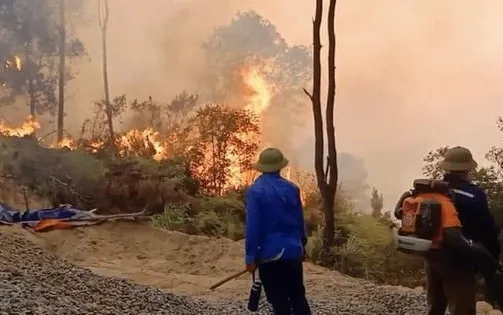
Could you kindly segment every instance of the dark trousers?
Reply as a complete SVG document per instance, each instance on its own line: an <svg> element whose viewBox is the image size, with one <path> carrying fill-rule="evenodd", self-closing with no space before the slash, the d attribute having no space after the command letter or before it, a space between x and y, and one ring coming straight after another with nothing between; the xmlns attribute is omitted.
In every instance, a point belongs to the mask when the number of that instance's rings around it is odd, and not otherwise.
<svg viewBox="0 0 503 315"><path fill-rule="evenodd" d="M303 269L301 261L287 261L280 260L259 265L259 274L268 302L272 305L275 315L312 315L305 294L305 288L303 282Z"/></svg>
<svg viewBox="0 0 503 315"><path fill-rule="evenodd" d="M476 315L476 290L475 275L474 271L468 267L464 267L453 265L446 261L436 260L431 260L426 262L427 289L427 296L428 308L427 315L444 315L448 306L451 315Z"/></svg>

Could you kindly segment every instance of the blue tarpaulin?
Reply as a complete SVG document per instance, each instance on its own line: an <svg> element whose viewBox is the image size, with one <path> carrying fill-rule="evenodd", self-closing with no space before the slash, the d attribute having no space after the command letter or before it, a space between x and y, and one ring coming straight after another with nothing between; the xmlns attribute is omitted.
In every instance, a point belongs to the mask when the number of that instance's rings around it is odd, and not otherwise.
<svg viewBox="0 0 503 315"><path fill-rule="evenodd" d="M127 214L101 215L95 214L96 209L88 211L76 209L69 205L62 205L58 207L33 210L23 211L18 210L0 202L0 224L8 225L17 224L30 227L37 232L52 229L64 229L79 226L94 225L108 220L127 219L127 220L136 219L144 215L146 211L142 211L135 213Z"/></svg>
<svg viewBox="0 0 503 315"><path fill-rule="evenodd" d="M3 203L0 203L0 221L11 223L14 223L30 221L38 221L48 219L68 219L80 214L86 213L86 211L75 209L67 205L62 206L53 208L41 209L37 210L21 211L13 208Z"/></svg>

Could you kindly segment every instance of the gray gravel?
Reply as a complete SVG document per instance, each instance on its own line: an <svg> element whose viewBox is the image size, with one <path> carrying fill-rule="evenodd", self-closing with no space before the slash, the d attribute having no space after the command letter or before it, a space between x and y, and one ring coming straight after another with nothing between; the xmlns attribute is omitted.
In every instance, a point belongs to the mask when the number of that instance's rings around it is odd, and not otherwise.
<svg viewBox="0 0 503 315"><path fill-rule="evenodd" d="M246 300L209 302L168 294L147 286L135 284L125 280L95 275L90 271L76 266L43 250L27 240L3 233L0 226L0 315L45 314L49 315L84 314L97 314L101 315L116 314L174 314L187 315L246 314ZM333 284L324 295L309 296L314 314L338 314L412 315L424 313L424 294L374 285L358 280ZM263 306L258 314L269 314L267 305L263 302Z"/></svg>

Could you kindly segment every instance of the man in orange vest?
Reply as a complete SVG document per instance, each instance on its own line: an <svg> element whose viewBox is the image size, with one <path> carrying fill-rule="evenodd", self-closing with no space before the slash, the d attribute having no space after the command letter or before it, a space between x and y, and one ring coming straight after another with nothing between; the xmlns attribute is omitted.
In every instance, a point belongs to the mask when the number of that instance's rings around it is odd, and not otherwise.
<svg viewBox="0 0 503 315"><path fill-rule="evenodd" d="M428 306L427 315L444 315L448 307L451 315L476 315L475 280L473 271L466 268L463 262L474 263L482 270L495 270L499 267L498 263L485 247L464 237L461 230L461 223L451 198L448 183L426 179L414 181L414 188L410 191L403 194L398 203L395 212L395 216L402 221L402 227L394 235L396 245L399 250L409 253L418 254L426 258L427 298Z"/></svg>

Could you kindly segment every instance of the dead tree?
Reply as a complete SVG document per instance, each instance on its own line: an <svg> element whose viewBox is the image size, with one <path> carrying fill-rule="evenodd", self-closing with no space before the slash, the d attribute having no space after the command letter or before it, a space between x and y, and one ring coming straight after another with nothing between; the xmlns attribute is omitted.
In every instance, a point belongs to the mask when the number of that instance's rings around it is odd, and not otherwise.
<svg viewBox="0 0 503 315"><path fill-rule="evenodd" d="M336 148L334 118L335 89L336 85L335 78L335 48L336 44L335 31L335 20L336 0L330 0L328 12L328 40L329 44L328 51L328 82L326 112L326 130L328 153L326 165L324 162L324 139L322 110L321 107L321 47L322 49L320 34L322 21L323 5L323 0L316 0L316 6L315 17L313 21L313 88L312 93L304 90L312 102L312 106L314 122L315 140L315 170L317 179L317 183L323 202L323 209L325 225L323 233L323 248L328 251L334 243L335 233L334 210L334 204L338 181L337 149Z"/></svg>
<svg viewBox="0 0 503 315"><path fill-rule="evenodd" d="M59 50L59 93L58 106L57 129L57 142L60 143L63 139L64 119L65 91L64 93L65 85L65 64L66 54L65 50L66 42L66 0L60 0L60 22L59 33L60 37Z"/></svg>
<svg viewBox="0 0 503 315"><path fill-rule="evenodd" d="M108 74L107 47L107 30L109 18L109 5L108 0L104 0L104 15L102 18L101 11L101 0L98 0L98 13L99 25L101 30L102 40L102 62L103 74L104 94L105 110L106 114L109 133L110 145L115 148L115 137L113 125L113 114L112 107L110 101Z"/></svg>

